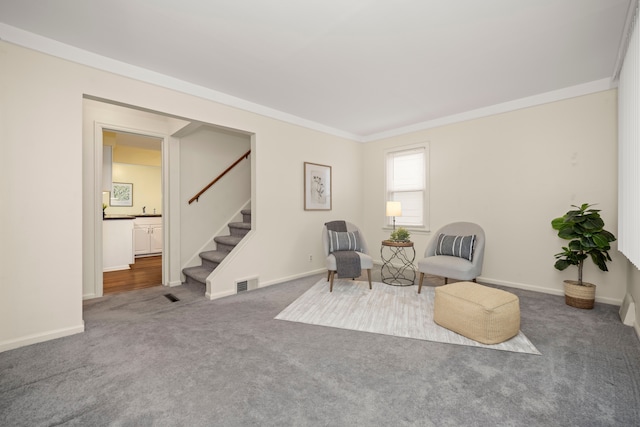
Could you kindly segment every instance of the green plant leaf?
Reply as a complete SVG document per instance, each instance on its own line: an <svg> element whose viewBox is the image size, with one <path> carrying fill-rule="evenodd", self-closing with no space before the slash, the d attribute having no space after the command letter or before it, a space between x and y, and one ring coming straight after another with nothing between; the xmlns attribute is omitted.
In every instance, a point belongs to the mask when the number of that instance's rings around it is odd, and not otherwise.
<svg viewBox="0 0 640 427"><path fill-rule="evenodd" d="M616 241L616 237L610 232L606 230L603 230L599 233L604 237L610 242Z"/></svg>
<svg viewBox="0 0 640 427"><path fill-rule="evenodd" d="M560 229L558 233L558 236L566 240L569 240L580 237L580 234L572 227L567 226Z"/></svg>
<svg viewBox="0 0 640 427"><path fill-rule="evenodd" d="M600 230L604 227L604 223L602 219L599 217L595 217L593 218L585 218L585 220L582 224L583 227L588 230Z"/></svg>
<svg viewBox="0 0 640 427"><path fill-rule="evenodd" d="M565 222L564 218L560 217L552 220L551 224L553 229L558 230L562 229L565 226Z"/></svg>
<svg viewBox="0 0 640 427"><path fill-rule="evenodd" d="M608 269L606 263L606 257L600 252L592 252L590 253L592 261L597 265L600 270L604 271L608 271Z"/></svg>
<svg viewBox="0 0 640 427"><path fill-rule="evenodd" d="M565 260L561 259L556 261L554 267L555 265L555 268L561 271L564 270L572 264Z"/></svg>
<svg viewBox="0 0 640 427"><path fill-rule="evenodd" d="M605 234L604 236L602 232L593 236L592 239L594 243L598 248L605 249L609 249L609 240Z"/></svg>

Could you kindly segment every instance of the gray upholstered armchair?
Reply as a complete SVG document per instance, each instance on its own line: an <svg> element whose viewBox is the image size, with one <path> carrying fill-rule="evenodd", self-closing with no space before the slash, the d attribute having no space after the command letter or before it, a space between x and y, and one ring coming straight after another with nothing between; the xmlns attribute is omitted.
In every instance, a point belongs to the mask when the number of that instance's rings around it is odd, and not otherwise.
<svg viewBox="0 0 640 427"><path fill-rule="evenodd" d="M482 271L485 243L485 233L479 225L468 222L456 222L444 226L437 230L428 244L425 253L424 258L418 261L418 270L420 274L418 293L420 294L425 274L429 274L444 277L446 285L448 278L459 280L470 280L475 281Z"/></svg>
<svg viewBox="0 0 640 427"><path fill-rule="evenodd" d="M322 236L324 251L326 258L326 265L328 272L328 277L327 279L330 283L330 291L332 293L334 277L338 270L338 262L334 253L335 251L355 249L355 253L359 259L359 264L360 270L367 270L369 284L369 288L372 289L371 276L371 270L373 267L373 261L372 257L368 255L369 252L366 240L357 226L349 222L345 222L347 233L357 232L357 236L358 242L354 244L353 239L351 245L355 244L357 246L338 247L340 248L333 247L330 240L329 231L326 223L323 228ZM356 278L351 276L346 276L349 277Z"/></svg>

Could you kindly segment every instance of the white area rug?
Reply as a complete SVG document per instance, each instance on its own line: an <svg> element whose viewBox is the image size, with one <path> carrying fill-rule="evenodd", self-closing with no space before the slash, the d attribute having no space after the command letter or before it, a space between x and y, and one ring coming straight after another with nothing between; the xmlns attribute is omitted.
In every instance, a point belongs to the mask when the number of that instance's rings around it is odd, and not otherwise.
<svg viewBox="0 0 640 427"><path fill-rule="evenodd" d="M508 341L493 345L485 345L455 333L434 323L433 316L434 288L430 287L423 287L421 294L417 294L417 286L400 287L374 282L372 291L368 289L368 282L338 279L334 281L333 293L329 293L329 283L322 279L275 317L275 319L353 330L445 343L540 355L541 354L522 332Z"/></svg>

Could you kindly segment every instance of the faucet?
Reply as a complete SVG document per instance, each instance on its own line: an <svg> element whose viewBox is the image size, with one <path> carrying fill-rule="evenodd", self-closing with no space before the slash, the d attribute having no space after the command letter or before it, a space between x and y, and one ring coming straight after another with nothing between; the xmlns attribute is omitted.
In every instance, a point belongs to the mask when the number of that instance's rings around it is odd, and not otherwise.
<svg viewBox="0 0 640 427"><path fill-rule="evenodd" d="M147 213L146 212L146 206L143 206L142 211L143 214Z"/></svg>

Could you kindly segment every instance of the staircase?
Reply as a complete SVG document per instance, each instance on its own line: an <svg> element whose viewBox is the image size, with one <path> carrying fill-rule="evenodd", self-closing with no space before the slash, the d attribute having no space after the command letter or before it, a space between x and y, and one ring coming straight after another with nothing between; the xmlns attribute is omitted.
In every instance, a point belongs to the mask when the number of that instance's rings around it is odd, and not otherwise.
<svg viewBox="0 0 640 427"><path fill-rule="evenodd" d="M182 271L186 278L186 283L194 283L206 285L206 279L210 274L234 248L251 229L251 210L242 210L241 213L243 218L243 222L235 222L227 224L231 234L227 236L218 236L214 238L217 249L200 253L201 265L197 266L184 268Z"/></svg>

